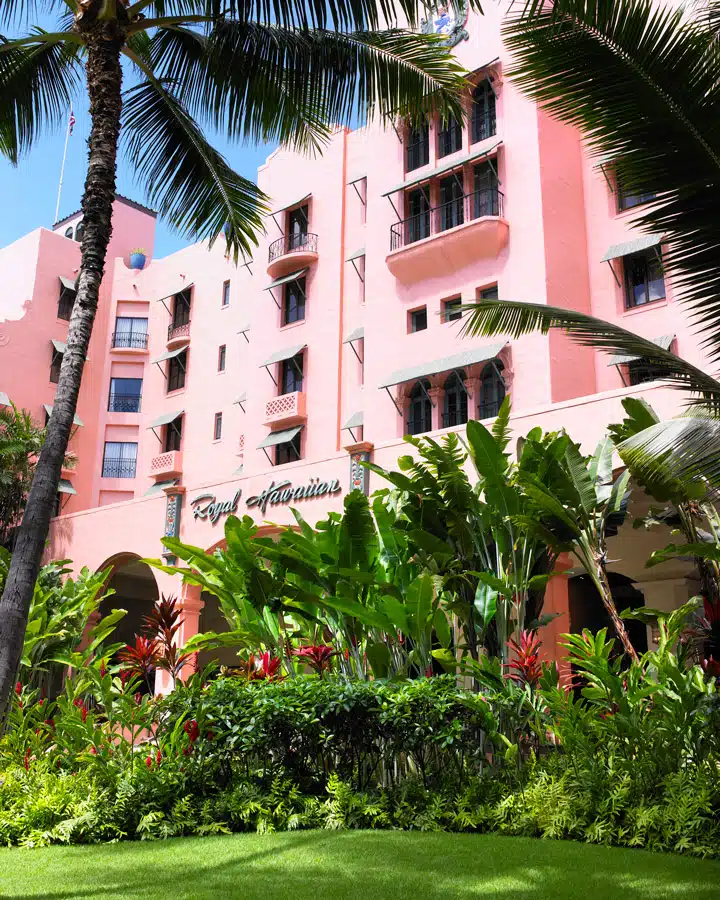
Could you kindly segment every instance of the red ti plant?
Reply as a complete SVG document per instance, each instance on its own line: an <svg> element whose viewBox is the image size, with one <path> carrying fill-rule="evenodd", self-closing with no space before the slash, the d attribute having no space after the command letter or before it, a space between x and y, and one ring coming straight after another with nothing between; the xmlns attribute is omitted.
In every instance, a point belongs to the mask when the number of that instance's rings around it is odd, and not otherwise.
<svg viewBox="0 0 720 900"><path fill-rule="evenodd" d="M281 678L281 659L278 657L273 657L269 651L265 651L263 654L257 657L250 655L248 662L248 669L250 680L273 680Z"/></svg>
<svg viewBox="0 0 720 900"><path fill-rule="evenodd" d="M153 676L158 664L158 644L156 640L137 634L134 645L127 644L118 654L118 659L123 665L123 671L128 672L132 675L141 677L147 685L149 692L153 692Z"/></svg>
<svg viewBox="0 0 720 900"><path fill-rule="evenodd" d="M510 673L510 678L522 685L528 684L531 688L536 688L543 674L540 659L540 650L541 642L536 633L522 629L519 644L515 639L511 639L507 644L515 656L509 663Z"/></svg>
<svg viewBox="0 0 720 900"><path fill-rule="evenodd" d="M326 645L307 645L293 650L293 654L300 658L316 672L321 678L324 671L330 670L332 656L336 655L336 651L330 646Z"/></svg>
<svg viewBox="0 0 720 900"><path fill-rule="evenodd" d="M155 663L156 667L168 672L175 683L179 677L183 668L192 657L193 653L183 653L177 645L177 636L183 622L176 597L168 597L162 595L160 601L156 602L153 611L143 619L146 631L156 643L156 654Z"/></svg>

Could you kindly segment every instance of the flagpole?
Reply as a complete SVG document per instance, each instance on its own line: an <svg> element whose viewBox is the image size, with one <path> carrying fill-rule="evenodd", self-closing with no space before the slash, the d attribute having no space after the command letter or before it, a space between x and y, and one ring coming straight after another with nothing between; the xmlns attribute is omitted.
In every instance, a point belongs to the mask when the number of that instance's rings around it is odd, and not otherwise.
<svg viewBox="0 0 720 900"><path fill-rule="evenodd" d="M68 120L63 157L60 177L55 216L53 224L54 224L59 220L59 216L61 197L68 146L73 113L71 106Z"/></svg>

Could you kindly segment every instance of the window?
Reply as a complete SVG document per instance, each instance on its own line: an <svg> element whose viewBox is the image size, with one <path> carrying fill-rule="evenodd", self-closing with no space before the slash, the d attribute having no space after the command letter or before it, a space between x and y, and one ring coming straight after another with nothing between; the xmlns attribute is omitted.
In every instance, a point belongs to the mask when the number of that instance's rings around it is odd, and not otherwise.
<svg viewBox="0 0 720 900"><path fill-rule="evenodd" d="M462 318L462 313L460 308L462 305L462 299L458 297L443 302L442 306L443 312L443 321L445 322L456 321Z"/></svg>
<svg viewBox="0 0 720 900"><path fill-rule="evenodd" d="M70 226L65 230L64 235L65 237L71 239L73 238L73 228L74 227Z"/></svg>
<svg viewBox="0 0 720 900"><path fill-rule="evenodd" d="M189 289L175 295L174 302L172 324L172 328L176 328L190 323L190 318L191 298Z"/></svg>
<svg viewBox="0 0 720 900"><path fill-rule="evenodd" d="M482 141L496 134L496 98L492 88L490 80L486 78L473 91L473 98L471 125L471 143Z"/></svg>
<svg viewBox="0 0 720 900"><path fill-rule="evenodd" d="M178 451L181 449L182 436L183 416L179 416L174 420L166 425L164 430L163 447L163 453L169 452Z"/></svg>
<svg viewBox="0 0 720 900"><path fill-rule="evenodd" d="M499 203L498 180L496 172L497 161L494 164L488 161L474 167L474 193L473 214L474 218L492 215L499 216Z"/></svg>
<svg viewBox="0 0 720 900"><path fill-rule="evenodd" d="M115 331L113 335L113 347L140 349L146 349L148 341L148 319L137 317L116 317L115 327Z"/></svg>
<svg viewBox="0 0 720 900"><path fill-rule="evenodd" d="M307 204L303 206L292 210L288 214L288 237L287 252L302 249L307 243L308 226L309 220L308 216L309 208Z"/></svg>
<svg viewBox="0 0 720 900"><path fill-rule="evenodd" d="M53 346L52 351L50 371L49 379L51 383L57 384L59 381L61 367L63 359L63 352L58 350Z"/></svg>
<svg viewBox="0 0 720 900"><path fill-rule="evenodd" d="M655 247L639 253L629 255L624 257L624 265L626 300L627 308L632 308L665 298L665 287L662 263L659 253L659 248Z"/></svg>
<svg viewBox="0 0 720 900"><path fill-rule="evenodd" d="M410 333L418 332L427 329L427 307L423 307L409 312L409 329Z"/></svg>
<svg viewBox="0 0 720 900"><path fill-rule="evenodd" d="M641 193L634 193L625 190L619 173L616 173L617 201L618 207L618 211L623 211L654 200L656 196L653 192Z"/></svg>
<svg viewBox="0 0 720 900"><path fill-rule="evenodd" d="M77 226L75 230L75 242L81 242L83 238L85 230L84 222L80 222Z"/></svg>
<svg viewBox="0 0 720 900"><path fill-rule="evenodd" d="M222 436L222 419L223 417L221 412L215 414L214 419L214 440L219 441Z"/></svg>
<svg viewBox="0 0 720 900"><path fill-rule="evenodd" d="M301 432L298 432L293 439L287 442L277 445L275 449L275 465L282 465L296 460L301 458Z"/></svg>
<svg viewBox="0 0 720 900"><path fill-rule="evenodd" d="M76 291L69 288L64 285L61 285L58 303L57 317L62 320L69 321L71 317L72 311L76 297Z"/></svg>
<svg viewBox="0 0 720 900"><path fill-rule="evenodd" d="M462 224L464 220L464 193L462 172L460 171L449 177L440 180L439 186L440 190L440 230L446 230Z"/></svg>
<svg viewBox="0 0 720 900"><path fill-rule="evenodd" d="M282 326L296 322L305 320L305 297L306 279L303 277L297 280L287 283L283 288Z"/></svg>
<svg viewBox="0 0 720 900"><path fill-rule="evenodd" d="M187 349L180 354L170 359L168 365L167 390L168 393L185 387L185 381L187 362Z"/></svg>
<svg viewBox="0 0 720 900"><path fill-rule="evenodd" d="M291 393L297 391L301 391L303 387L304 361L302 352L289 359L285 360L281 363L281 379L279 389L281 394Z"/></svg>
<svg viewBox="0 0 720 900"><path fill-rule="evenodd" d="M429 125L426 123L418 128L412 128L408 130L406 145L406 171L409 172L426 165L429 163Z"/></svg>
<svg viewBox="0 0 720 900"><path fill-rule="evenodd" d="M482 301L499 300L498 287L496 284L483 289L479 293L479 299Z"/></svg>
<svg viewBox="0 0 720 900"><path fill-rule="evenodd" d="M443 427L455 427L466 423L468 419L468 395L464 385L465 373L461 371L451 373L446 380L444 386L445 393L444 398Z"/></svg>
<svg viewBox="0 0 720 900"><path fill-rule="evenodd" d="M663 377L664 372L656 366L649 360L645 358L639 358L628 362L628 380L630 385L637 385L658 380Z"/></svg>
<svg viewBox="0 0 720 900"><path fill-rule="evenodd" d="M105 442L102 472L102 477L117 478L134 478L136 474L136 464L138 443L134 442Z"/></svg>
<svg viewBox="0 0 720 900"><path fill-rule="evenodd" d="M407 218L405 224L405 243L411 243L430 236L430 204L425 189L415 189L406 193L406 200Z"/></svg>
<svg viewBox="0 0 720 900"><path fill-rule="evenodd" d="M218 352L218 372L222 372L225 371L226 365L226 345L220 345Z"/></svg>
<svg viewBox="0 0 720 900"><path fill-rule="evenodd" d="M136 413L140 411L143 378L111 378L108 411L113 412L119 412Z"/></svg>
<svg viewBox="0 0 720 900"><path fill-rule="evenodd" d="M480 380L480 393L478 413L478 419L490 418L497 415L506 393L505 384L502 376L503 366L502 362L496 359L487 364L483 369Z"/></svg>
<svg viewBox="0 0 720 900"><path fill-rule="evenodd" d="M223 284L222 297L221 305L223 308L229 306L230 302L230 281L226 280Z"/></svg>
<svg viewBox="0 0 720 900"><path fill-rule="evenodd" d="M462 149L462 124L451 115L447 121L441 122L440 129L438 133L438 158L440 158L458 151Z"/></svg>
<svg viewBox="0 0 720 900"><path fill-rule="evenodd" d="M432 407L428 392L431 383L427 380L416 382L410 393L409 418L407 425L407 433L413 435L427 432L432 430Z"/></svg>

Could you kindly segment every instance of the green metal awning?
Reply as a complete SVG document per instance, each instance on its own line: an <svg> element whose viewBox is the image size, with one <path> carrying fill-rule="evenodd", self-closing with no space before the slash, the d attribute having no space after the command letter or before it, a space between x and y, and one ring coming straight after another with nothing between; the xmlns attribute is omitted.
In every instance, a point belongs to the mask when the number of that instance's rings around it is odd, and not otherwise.
<svg viewBox="0 0 720 900"><path fill-rule="evenodd" d="M154 484L145 492L144 496L151 496L161 494L164 488L173 486L178 483L178 479L170 479L172 480L159 481Z"/></svg>
<svg viewBox="0 0 720 900"><path fill-rule="evenodd" d="M168 299L184 292L193 287L195 283L191 283L184 285L180 286L175 290L170 293L165 295L157 300L157 302L163 302Z"/></svg>
<svg viewBox="0 0 720 900"><path fill-rule="evenodd" d="M490 61L479 67L473 70L473 74L477 74L477 73L482 71L499 62L501 57L495 57Z"/></svg>
<svg viewBox="0 0 720 900"><path fill-rule="evenodd" d="M361 326L355 329L349 334L344 338L343 343L351 343L354 341L364 338L364 327Z"/></svg>
<svg viewBox="0 0 720 900"><path fill-rule="evenodd" d="M267 367L276 363L290 359L306 348L307 344L303 343L304 344L297 345L278 351L261 364L260 367Z"/></svg>
<svg viewBox="0 0 720 900"><path fill-rule="evenodd" d="M73 495L77 494L77 492L70 481L66 479L60 479L58 485L58 492Z"/></svg>
<svg viewBox="0 0 720 900"><path fill-rule="evenodd" d="M273 216L278 214L292 207L294 207L302 203L313 195L310 193L308 193L303 196L290 202L286 203L281 207L273 211L270 215Z"/></svg>
<svg viewBox="0 0 720 900"><path fill-rule="evenodd" d="M184 410L181 409L173 412L165 413L160 416L147 426L148 430L172 423L177 419L184 414Z"/></svg>
<svg viewBox="0 0 720 900"><path fill-rule="evenodd" d="M73 419L73 423L77 426L81 427L85 425L76 413ZM51 416L53 411L53 405L47 404L43 404L45 410L49 417Z"/></svg>
<svg viewBox="0 0 720 900"><path fill-rule="evenodd" d="M395 371L384 381L379 384L378 388L384 388L447 371L457 370L481 362L487 362L495 358L507 343L506 341L500 341L492 344L466 350L456 354Z"/></svg>
<svg viewBox="0 0 720 900"><path fill-rule="evenodd" d="M75 281L65 277L59 275L59 279L63 287L71 291L76 292L77 288Z"/></svg>
<svg viewBox="0 0 720 900"><path fill-rule="evenodd" d="M240 405L246 402L247 402L247 392L245 392L241 394L233 401L233 404L237 404Z"/></svg>
<svg viewBox="0 0 720 900"><path fill-rule="evenodd" d="M66 352L67 347L66 343L52 338L51 342L54 348L58 353L63 354Z"/></svg>
<svg viewBox="0 0 720 900"><path fill-rule="evenodd" d="M641 252L644 250L657 246L661 243L663 235L659 234L649 234L631 241L610 246L606 254L602 257L601 262L605 262L614 259Z"/></svg>
<svg viewBox="0 0 720 900"><path fill-rule="evenodd" d="M357 174L351 177L351 179L347 182L348 186L355 184L358 182L367 178L367 173Z"/></svg>
<svg viewBox="0 0 720 900"><path fill-rule="evenodd" d="M413 186L437 177L447 172L460 167L475 160L489 155L493 152L502 144L502 140L498 139L488 146L474 151L423 174L410 179L394 187L380 196L385 197Z"/></svg>
<svg viewBox="0 0 720 900"><path fill-rule="evenodd" d="M309 266L299 270L297 270L275 280L265 287L265 290L270 290L274 288L290 282L299 280L309 269Z"/></svg>
<svg viewBox="0 0 720 900"><path fill-rule="evenodd" d="M243 474L244 466L242 463L232 474L235 476L238 476Z"/></svg>
<svg viewBox="0 0 720 900"><path fill-rule="evenodd" d="M0 406L10 406L10 400L8 396L5 392L0 391Z"/></svg>
<svg viewBox="0 0 720 900"><path fill-rule="evenodd" d="M176 357L187 350L187 346L185 345L173 350L168 351L152 361L155 365L165 361Z"/></svg>
<svg viewBox="0 0 720 900"><path fill-rule="evenodd" d="M636 355L616 354L610 360L607 366L614 366L631 362L643 357ZM652 339L653 343L663 350L669 350L675 337L674 333Z"/></svg>
<svg viewBox="0 0 720 900"><path fill-rule="evenodd" d="M366 252L364 247L357 250L347 258L346 262L352 262L352 261L365 256Z"/></svg>
<svg viewBox="0 0 720 900"><path fill-rule="evenodd" d="M350 430L362 426L364 423L364 413L360 411L353 414L342 427L342 430Z"/></svg>
<svg viewBox="0 0 720 900"><path fill-rule="evenodd" d="M302 430L303 426L301 425L290 429L272 432L258 445L258 449L261 449L287 443L293 440Z"/></svg>
<svg viewBox="0 0 720 900"><path fill-rule="evenodd" d="M244 334L250 330L250 324L245 324L239 329L237 333L240 334Z"/></svg>

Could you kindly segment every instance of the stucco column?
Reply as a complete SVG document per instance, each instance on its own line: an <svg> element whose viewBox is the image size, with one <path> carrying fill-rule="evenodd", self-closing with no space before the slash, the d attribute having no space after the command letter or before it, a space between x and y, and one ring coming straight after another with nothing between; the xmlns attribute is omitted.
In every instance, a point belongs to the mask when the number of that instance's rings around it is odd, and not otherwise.
<svg viewBox="0 0 720 900"><path fill-rule="evenodd" d="M437 430L443 427L442 419L442 415L444 407L444 390L439 387L431 387L427 392L432 402L431 415L432 431Z"/></svg>
<svg viewBox="0 0 720 900"><path fill-rule="evenodd" d="M570 632L569 599L568 583L570 576L568 571L571 567L569 555L561 554L555 565L555 574L550 580L546 588L542 615L551 614L556 614L552 621L539 630L539 635L543 643L542 652L544 660L548 662L555 661L558 666L563 684L569 685L569 679L571 674L569 664L563 660L565 653L564 648L560 645L561 635Z"/></svg>
<svg viewBox="0 0 720 900"><path fill-rule="evenodd" d="M350 456L350 470L349 491L359 490L368 496L369 492L369 481L370 471L361 464L364 462L369 462L372 458L372 452L374 449L374 444L366 441L363 441L348 445L344 448Z"/></svg>
<svg viewBox="0 0 720 900"><path fill-rule="evenodd" d="M686 578L674 578L641 582L635 582L634 587L643 593L645 606L665 612L669 612L680 607L699 591L699 583ZM656 625L647 625L647 632L648 649L656 649L658 644L658 631Z"/></svg>
<svg viewBox="0 0 720 900"><path fill-rule="evenodd" d="M182 647L191 637L199 633L200 629L200 617L204 604L201 596L202 590L200 586L184 584L179 604L183 614L182 625L179 634L179 642ZM182 673L183 680L187 680L193 672L197 671L197 664L195 660L195 664L188 663Z"/></svg>
<svg viewBox="0 0 720 900"><path fill-rule="evenodd" d="M479 393L480 389L480 380L478 375L466 378L463 382L467 392L468 412L468 419L474 419L478 418L478 410L480 399Z"/></svg>

